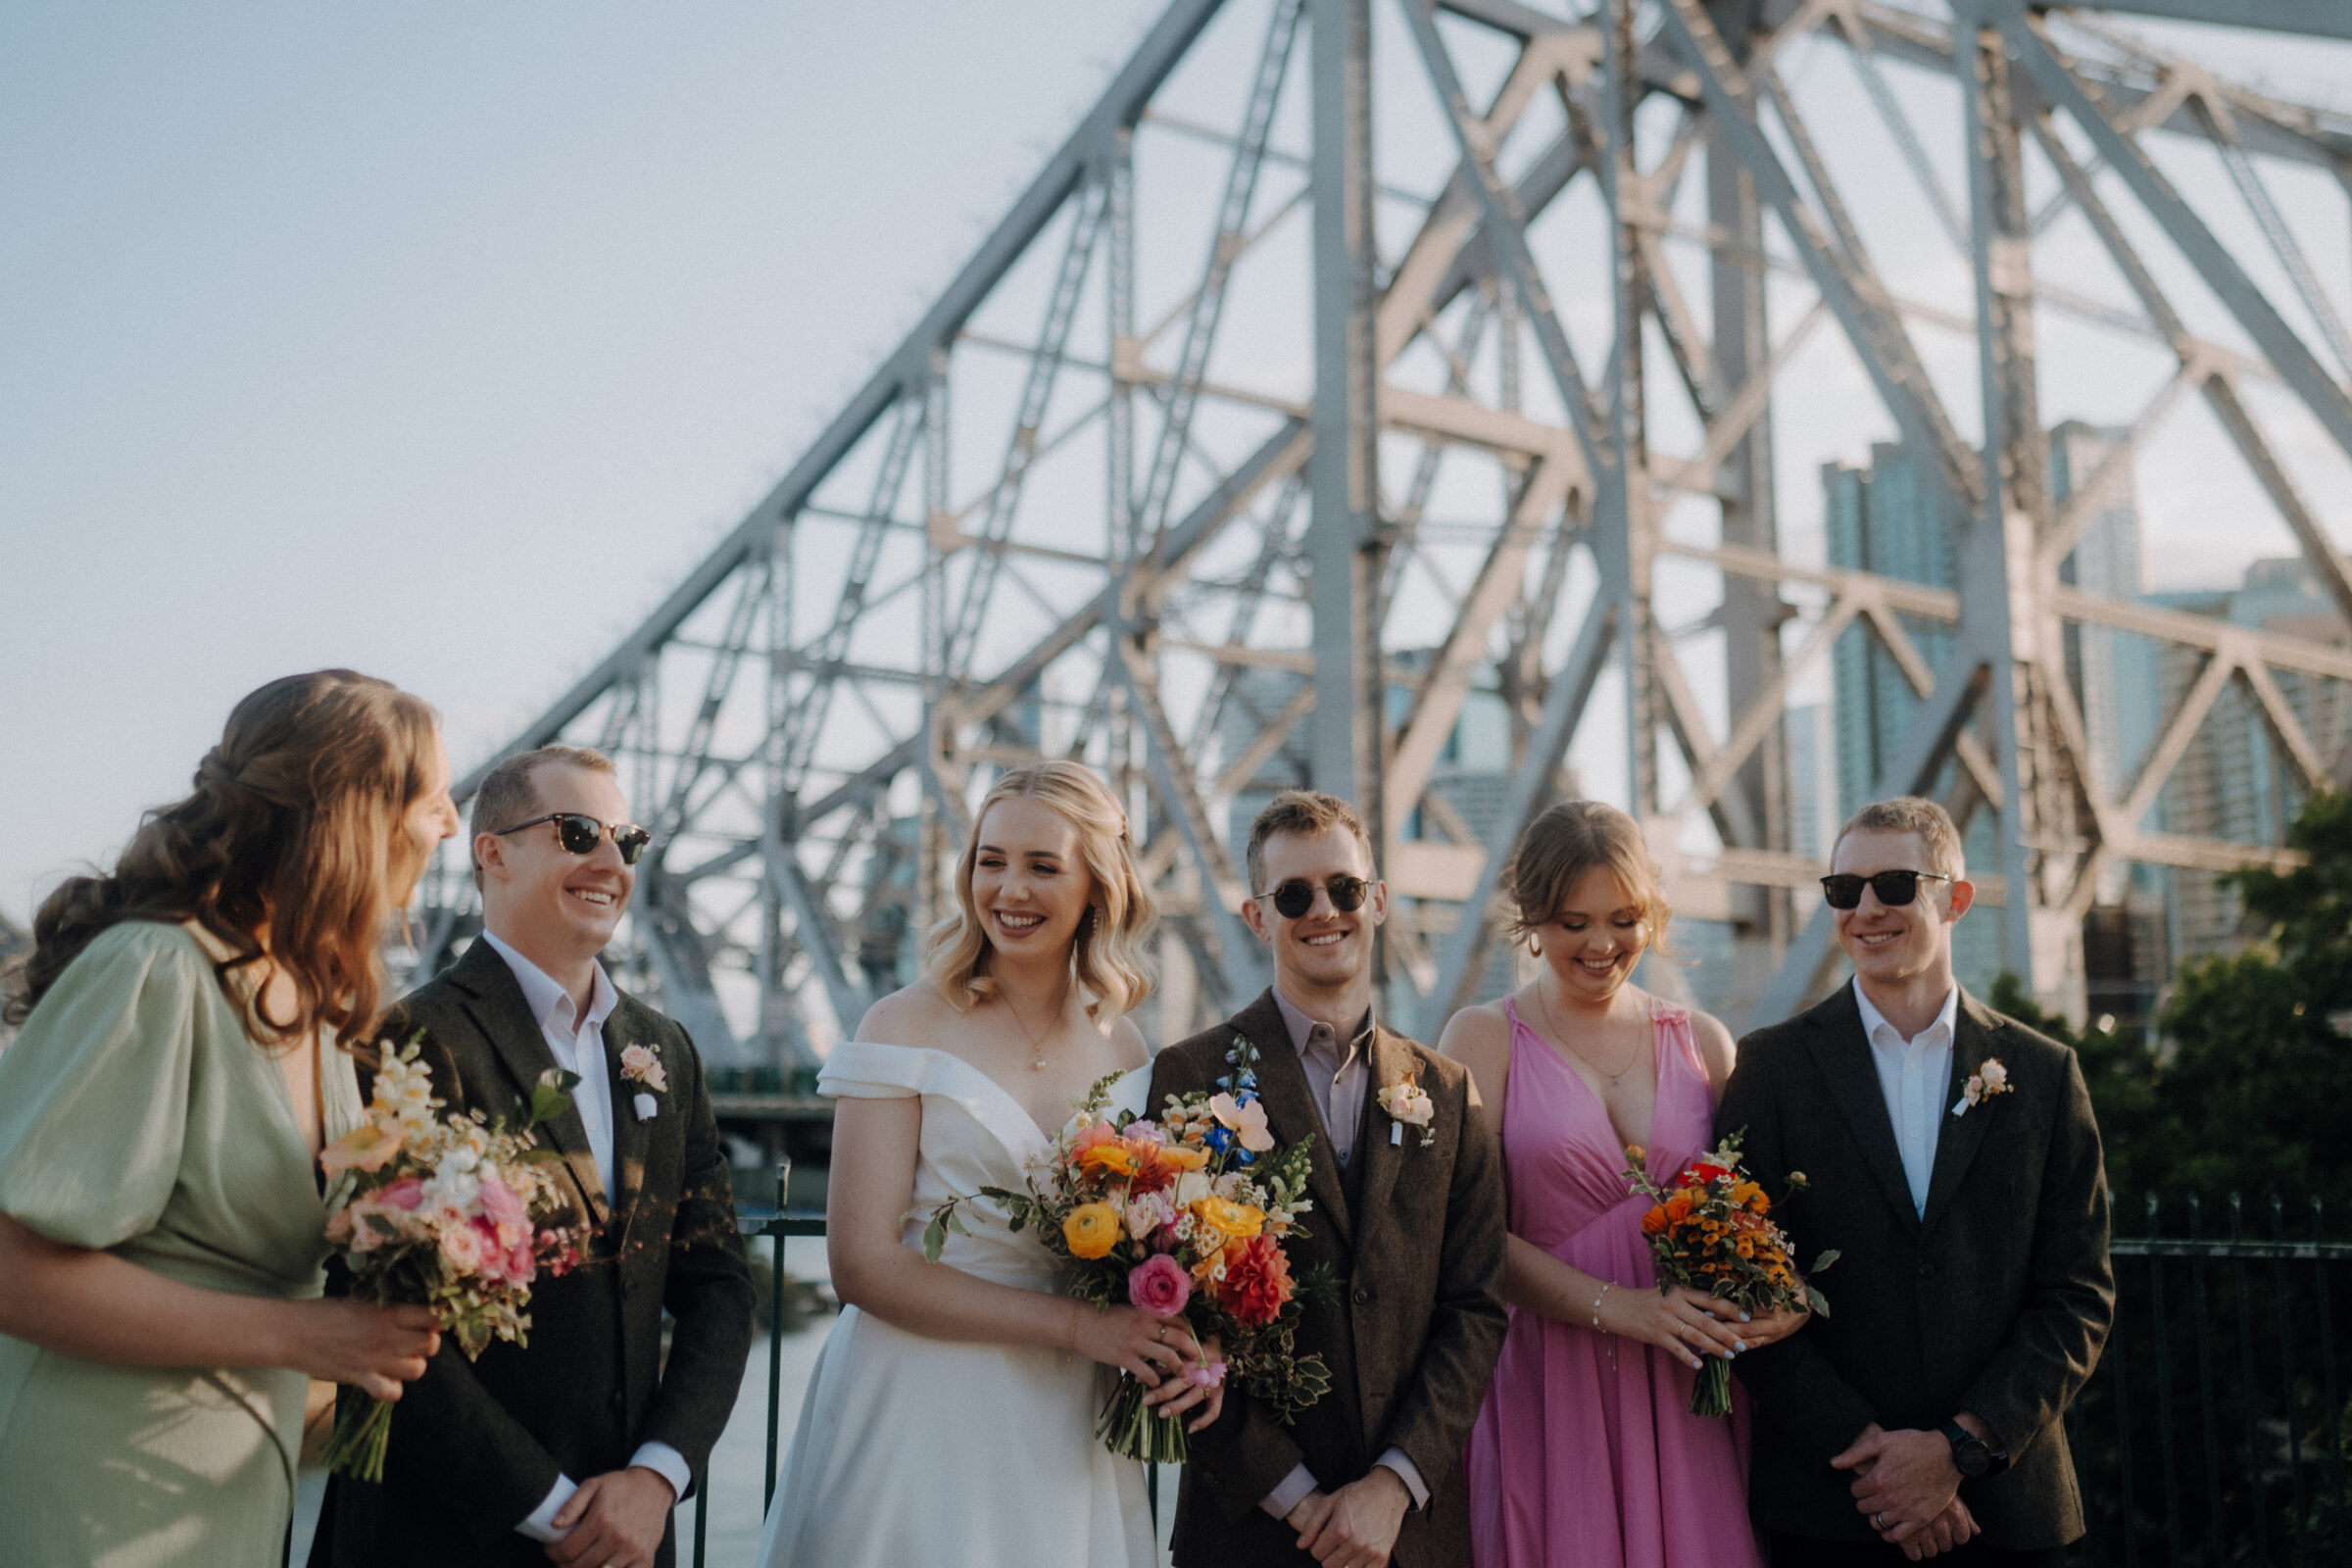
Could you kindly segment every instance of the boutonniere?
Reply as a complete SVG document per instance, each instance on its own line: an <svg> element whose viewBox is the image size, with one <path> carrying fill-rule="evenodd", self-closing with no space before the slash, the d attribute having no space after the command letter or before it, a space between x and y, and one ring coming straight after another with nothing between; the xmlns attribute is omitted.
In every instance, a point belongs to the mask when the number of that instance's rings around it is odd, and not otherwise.
<svg viewBox="0 0 2352 1568"><path fill-rule="evenodd" d="M625 1083L640 1086L631 1102L638 1120L643 1121L654 1119L660 1109L654 1095L665 1093L667 1088L665 1072L660 1060L658 1047L635 1043L624 1048L620 1054L620 1076Z"/></svg>
<svg viewBox="0 0 2352 1568"><path fill-rule="evenodd" d="M1420 1146L1429 1147L1435 1144L1434 1102L1418 1084L1416 1075L1409 1073L1396 1082L1378 1091L1377 1100L1381 1109L1392 1117L1392 1145L1401 1145L1405 1127L1409 1125L1420 1129Z"/></svg>
<svg viewBox="0 0 2352 1568"><path fill-rule="evenodd" d="M2005 1066L1997 1057L1986 1057L1978 1073L1967 1079L1962 1096L1950 1112L1955 1117L1959 1117L1984 1101L2012 1091Z"/></svg>

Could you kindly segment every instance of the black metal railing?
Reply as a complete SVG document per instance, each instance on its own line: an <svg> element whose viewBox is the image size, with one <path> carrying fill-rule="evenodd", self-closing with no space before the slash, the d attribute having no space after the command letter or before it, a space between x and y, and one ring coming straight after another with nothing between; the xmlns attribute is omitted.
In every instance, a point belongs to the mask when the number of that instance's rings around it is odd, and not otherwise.
<svg viewBox="0 0 2352 1568"><path fill-rule="evenodd" d="M2079 1565L2165 1568L2352 1568L2352 1494L2348 1494L2346 1439L2352 1432L2342 1378L2347 1305L2332 1268L2352 1260L2352 1244L2328 1241L2319 1200L2291 1211L2276 1199L2252 1215L2234 1195L2221 1206L2190 1200L2167 1211L2151 1194L2132 1219L2140 1234L2114 1239L2118 1314L2102 1362L2067 1416L2090 1531L2074 1556ZM2165 1235L2166 1221L2185 1215L2185 1234Z"/></svg>
<svg viewBox="0 0 2352 1568"><path fill-rule="evenodd" d="M2208 1205L2191 1199L2169 1215L2150 1194L2140 1234L2114 1238L2118 1313L2102 1361L2066 1416L2089 1529L2072 1556L2079 1568L2352 1568L2352 1419L2342 1379L2349 1302L2331 1269L2352 1260L2352 1243L2328 1241L2320 1200L2293 1215L2276 1200L2262 1216L2267 1236L2248 1235L2245 1206L2233 1196L2225 1206L2227 1235L2208 1236ZM772 1500L781 1456L781 1338L786 1314L785 1240L824 1236L824 1215L786 1207L789 1160L778 1165L775 1214L744 1223L745 1235L769 1244L769 1355L762 1513ZM693 1568L706 1565L705 1497L693 1501ZM2186 1234L2166 1236L2162 1222L2182 1212Z"/></svg>

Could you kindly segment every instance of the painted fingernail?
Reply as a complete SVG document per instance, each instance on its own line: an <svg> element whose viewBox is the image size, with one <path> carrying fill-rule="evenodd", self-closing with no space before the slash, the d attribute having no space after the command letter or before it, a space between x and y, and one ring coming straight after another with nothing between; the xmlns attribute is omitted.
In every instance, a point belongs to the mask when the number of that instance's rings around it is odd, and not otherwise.
<svg viewBox="0 0 2352 1568"><path fill-rule="evenodd" d="M1751 1315L1742 1311L1740 1315L1740 1320L1744 1323L1752 1320Z"/></svg>
<svg viewBox="0 0 2352 1568"><path fill-rule="evenodd" d="M1743 1351L1745 1348L1743 1341L1736 1341L1734 1348L1734 1354Z"/></svg>

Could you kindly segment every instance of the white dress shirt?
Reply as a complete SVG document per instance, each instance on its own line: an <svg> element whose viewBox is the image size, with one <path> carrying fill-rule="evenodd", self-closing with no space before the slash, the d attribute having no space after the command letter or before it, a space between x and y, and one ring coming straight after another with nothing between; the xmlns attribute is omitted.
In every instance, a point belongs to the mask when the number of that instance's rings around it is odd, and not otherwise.
<svg viewBox="0 0 2352 1568"><path fill-rule="evenodd" d="M608 1201L617 1194L612 1075L602 1029L620 997L600 962L594 966L590 1004L583 1018L568 991L497 935L485 930L483 938L512 970L558 1064L581 1080L571 1091ZM514 1529L535 1542L554 1543L569 1533L554 1526L555 1517L578 1487L570 1477L560 1474L545 1500ZM669 1445L649 1441L635 1451L629 1465L650 1468L670 1484L675 1499L684 1499L691 1484L691 1471L682 1454Z"/></svg>
<svg viewBox="0 0 2352 1568"><path fill-rule="evenodd" d="M1869 999L1857 980L1854 992L1916 1210L1924 1214L1941 1124L1947 1111L1942 1100L1949 1087L1955 1035L1958 989L1950 988L1935 1019L1918 1035L1905 1039Z"/></svg>

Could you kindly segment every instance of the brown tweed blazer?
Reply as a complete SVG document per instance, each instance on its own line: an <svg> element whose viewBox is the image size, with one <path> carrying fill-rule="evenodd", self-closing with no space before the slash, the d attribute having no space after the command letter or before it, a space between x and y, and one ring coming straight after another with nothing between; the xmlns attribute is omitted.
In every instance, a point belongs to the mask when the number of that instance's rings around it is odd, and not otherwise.
<svg viewBox="0 0 2352 1568"><path fill-rule="evenodd" d="M1464 1445L1486 1392L1503 1338L1504 1200L1496 1146L1466 1069L1398 1034L1375 1030L1363 1124L1347 1173L1334 1161L1288 1030L1270 991L1229 1021L1166 1049L1155 1058L1151 1104L1157 1110L1166 1095L1214 1090L1235 1038L1247 1038L1259 1050L1258 1086L1272 1132L1284 1145L1314 1136L1306 1236L1293 1248L1294 1271L1328 1266L1343 1288L1336 1303L1306 1306L1297 1340L1299 1351L1322 1353L1333 1373L1332 1391L1286 1428L1235 1388L1216 1426L1194 1438L1194 1460L1185 1473L1172 1545L1176 1564L1237 1568L1308 1563L1289 1527L1264 1512L1260 1502L1302 1461L1327 1491L1360 1478L1392 1445L1409 1456L1431 1491L1427 1507L1408 1514L1391 1559L1401 1568L1459 1568L1470 1555L1467 1504L1459 1466ZM1396 1145L1373 1092L1413 1072L1435 1103L1435 1144L1425 1149L1413 1128Z"/></svg>
<svg viewBox="0 0 2352 1568"><path fill-rule="evenodd" d="M1886 1429L1935 1429L1965 1408L1984 1420L2012 1453L2011 1470L1960 1487L1990 1547L2040 1550L2075 1541L2084 1525L2062 1415L2094 1367L2112 1320L2114 1296L2100 1143L2082 1075L2073 1052L1961 994L1946 1107L1988 1056L2002 1059L2012 1091L1941 1121L1924 1216L1915 1207L1850 984L1808 1012L1746 1037L1716 1120L1721 1133L1744 1128L1748 1167L1777 1196L1790 1170L1803 1170L1812 1186L1780 1213L1803 1268L1827 1248L1843 1254L1818 1282L1834 1310L1785 1341L1738 1358L1734 1365L1757 1402L1749 1503L1765 1527L1823 1540L1875 1540L1850 1494L1851 1476L1827 1464L1874 1420Z"/></svg>

